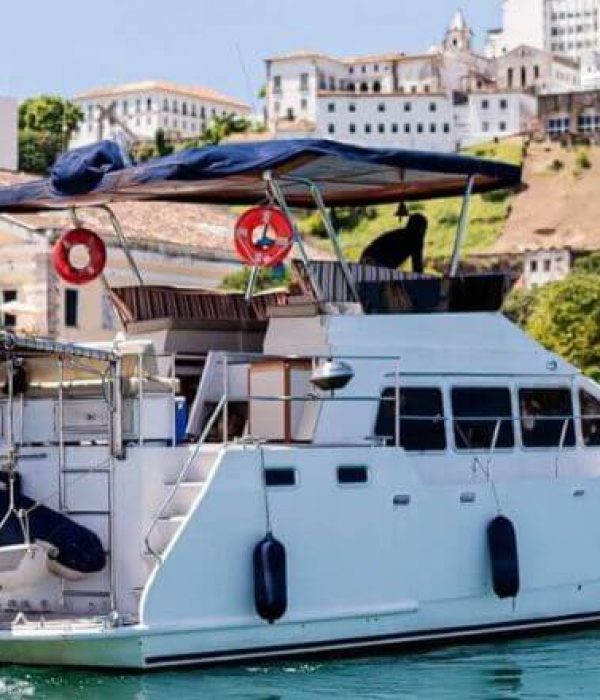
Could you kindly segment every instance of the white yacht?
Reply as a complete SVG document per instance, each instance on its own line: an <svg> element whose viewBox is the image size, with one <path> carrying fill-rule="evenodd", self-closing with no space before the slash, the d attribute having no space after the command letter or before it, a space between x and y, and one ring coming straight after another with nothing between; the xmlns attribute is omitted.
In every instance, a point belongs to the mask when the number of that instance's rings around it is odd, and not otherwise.
<svg viewBox="0 0 600 700"><path fill-rule="evenodd" d="M127 333L109 346L70 345L4 333L0 336L0 456L0 661L144 669L440 643L600 623L600 387L525 335L499 312L508 281L502 274L462 274L458 263L471 194L519 185L520 168L461 156L357 148L324 141L280 141L196 149L138 166L126 166L110 143L64 155L47 180L0 189L0 213L73 210L75 226L55 244L57 271L78 283L102 273L102 242L84 227L85 209L131 198L252 205L251 223L236 230L237 251L257 266L278 262L296 246L291 290L255 294L253 273L246 295L146 286L115 219L116 232L140 282L111 291ZM344 260L326 207L409 201L462 194L464 199L453 256L445 276L408 273ZM333 261L310 261L293 219L297 208L318 208L337 255ZM74 267L68 254L75 245L87 245L90 259L84 268Z"/></svg>

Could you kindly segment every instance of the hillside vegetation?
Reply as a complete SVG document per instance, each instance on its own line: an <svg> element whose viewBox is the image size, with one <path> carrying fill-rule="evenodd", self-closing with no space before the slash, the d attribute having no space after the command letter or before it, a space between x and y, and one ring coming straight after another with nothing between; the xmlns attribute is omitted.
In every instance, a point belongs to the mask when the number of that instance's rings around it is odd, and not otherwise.
<svg viewBox="0 0 600 700"><path fill-rule="evenodd" d="M515 194L501 191L473 197L470 210L470 227L463 247L466 253L483 252L491 248L503 231ZM357 260L365 247L381 233L398 227L398 220L395 215L396 205L386 205L368 208L365 213L355 209L337 211L341 244L345 253L350 260ZM452 198L412 203L408 204L409 212L422 212L429 219L429 230L426 242L426 256L430 259L450 256L461 206L461 198ZM467 149L466 154L520 164L522 159L523 140L517 138ZM302 219L301 228L317 247L330 251L318 213L314 213Z"/></svg>

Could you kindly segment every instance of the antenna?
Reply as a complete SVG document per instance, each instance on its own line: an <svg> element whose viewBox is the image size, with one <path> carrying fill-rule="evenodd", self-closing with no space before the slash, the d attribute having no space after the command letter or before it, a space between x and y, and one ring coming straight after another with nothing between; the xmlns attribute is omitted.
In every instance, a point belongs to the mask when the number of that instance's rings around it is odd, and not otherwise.
<svg viewBox="0 0 600 700"><path fill-rule="evenodd" d="M255 93L253 85L248 72L239 43L240 42L235 41L235 47L242 72L243 73L250 99L249 100L252 110L253 114L257 114L257 109Z"/></svg>

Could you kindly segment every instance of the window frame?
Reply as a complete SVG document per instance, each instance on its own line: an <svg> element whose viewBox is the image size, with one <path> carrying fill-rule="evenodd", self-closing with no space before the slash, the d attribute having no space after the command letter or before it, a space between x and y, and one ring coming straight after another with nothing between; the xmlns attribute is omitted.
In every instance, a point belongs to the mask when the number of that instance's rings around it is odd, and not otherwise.
<svg viewBox="0 0 600 700"><path fill-rule="evenodd" d="M399 382L398 390L424 390L435 391L439 393L442 411L442 432L444 440L444 447L437 448L407 449L401 444L401 430L398 431L400 440L397 446L395 442L395 431L390 444L383 442L383 447L401 450L408 455L412 456L425 454L430 456L447 454L450 449L450 436L448 430L449 404L445 382L440 382L438 378L432 376L428 382L426 377L423 382L416 383L408 382ZM375 404L371 420L373 438L385 440L385 436L376 434L377 424L379 416L379 412L385 390L391 390L395 392L396 388L394 384L384 380L378 387L378 398ZM431 420L435 417L431 416Z"/></svg>
<svg viewBox="0 0 600 700"><path fill-rule="evenodd" d="M594 392L595 386L590 383L589 385L585 379L574 386L574 408L578 417L575 421L575 428L577 444L584 450L589 450L600 449L600 443L590 445L586 444L583 429L583 412L581 398L582 393L589 394L592 398L600 403L600 396ZM586 420L598 420L600 423L600 419L593 419Z"/></svg>
<svg viewBox="0 0 600 700"><path fill-rule="evenodd" d="M571 399L572 416L574 440L572 445L564 444L560 451L573 450L579 449L580 443L580 437L577 433L577 422L575 409L578 398L574 392L574 387L567 384L546 383L534 377L530 382L520 381L514 385L514 391L516 406L516 421L518 428L514 433L518 436L520 447L523 451L530 452L542 452L550 450L557 450L559 445L532 446L526 445L522 427L521 402L521 390L527 390L531 391L540 390L560 390L569 392Z"/></svg>
<svg viewBox="0 0 600 700"><path fill-rule="evenodd" d="M518 413L518 400L515 406L514 385L509 381L502 383L485 384L476 380L481 377L471 377L460 383L449 381L447 385L448 419L448 430L453 452L460 455L469 454L506 454L514 451L522 446L520 431L516 431L515 424L518 420L520 426L520 413ZM504 447L494 447L492 452L492 444L488 447L459 447L456 440L455 425L456 421L460 421L461 417L456 417L454 413L453 393L454 389L463 390L469 389L484 390L495 390L500 389L508 392L511 416L504 418L512 424L512 445ZM486 416L481 416L482 421L486 420ZM470 417L462 417L462 420L466 420ZM494 418L487 418L490 422Z"/></svg>

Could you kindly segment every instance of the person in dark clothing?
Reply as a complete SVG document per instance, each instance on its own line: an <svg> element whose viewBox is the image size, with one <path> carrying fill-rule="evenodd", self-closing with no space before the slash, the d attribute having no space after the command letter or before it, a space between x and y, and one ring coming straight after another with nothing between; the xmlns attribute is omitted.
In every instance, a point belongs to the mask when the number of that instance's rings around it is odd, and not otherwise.
<svg viewBox="0 0 600 700"><path fill-rule="evenodd" d="M422 273L424 268L423 253L425 237L428 225L427 218L420 213L410 215L405 228L400 228L384 233L372 242L363 252L360 259L360 263L395 269L411 258L413 272ZM401 204L396 215L401 219L404 209Z"/></svg>

